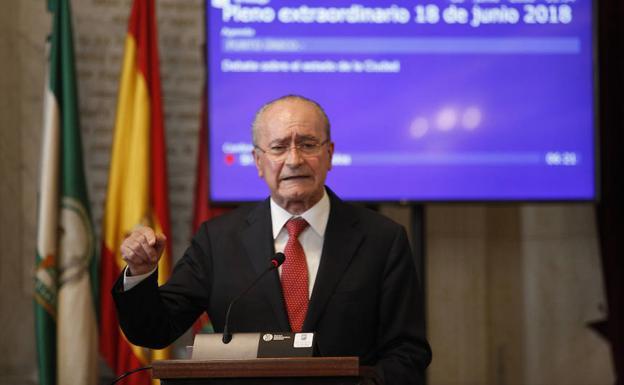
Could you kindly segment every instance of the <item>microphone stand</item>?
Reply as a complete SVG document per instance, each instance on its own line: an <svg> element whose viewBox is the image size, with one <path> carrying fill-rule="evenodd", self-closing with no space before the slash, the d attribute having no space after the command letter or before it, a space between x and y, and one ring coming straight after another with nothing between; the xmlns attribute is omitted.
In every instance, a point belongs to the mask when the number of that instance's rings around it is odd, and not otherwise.
<svg viewBox="0 0 624 385"><path fill-rule="evenodd" d="M263 272L240 294L231 301L228 307L226 314L224 325L224 329L222 339L223 344L228 344L232 339L232 334L229 330L229 320L230 314L233 304L246 294L255 286L258 281L262 278L269 272L277 268L283 263L285 259L285 255L282 253L276 253L274 257L271 260L271 266Z"/></svg>

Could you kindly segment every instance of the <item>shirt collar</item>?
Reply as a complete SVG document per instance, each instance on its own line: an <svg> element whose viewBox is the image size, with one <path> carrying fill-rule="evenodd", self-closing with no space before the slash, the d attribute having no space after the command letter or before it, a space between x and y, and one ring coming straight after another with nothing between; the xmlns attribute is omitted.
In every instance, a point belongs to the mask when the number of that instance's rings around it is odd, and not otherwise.
<svg viewBox="0 0 624 385"><path fill-rule="evenodd" d="M330 210L330 202L327 192L324 190L323 196L320 201L299 216L303 218L308 222L310 226L320 237L324 237L325 229L326 229ZM281 207L271 198L270 203L272 223L273 237L275 240L287 221L296 216L294 216Z"/></svg>

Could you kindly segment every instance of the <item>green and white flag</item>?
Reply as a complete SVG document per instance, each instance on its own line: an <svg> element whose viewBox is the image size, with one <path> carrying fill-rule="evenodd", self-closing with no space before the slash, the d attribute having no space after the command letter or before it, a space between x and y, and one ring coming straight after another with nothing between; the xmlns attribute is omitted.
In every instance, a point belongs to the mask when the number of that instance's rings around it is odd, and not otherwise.
<svg viewBox="0 0 624 385"><path fill-rule="evenodd" d="M97 326L96 322L97 280L97 263L95 254L94 239L83 166L71 20L69 0L48 0L48 8L53 17L53 30L50 38L48 71L44 99L43 143L38 211L38 224L35 284L35 316L40 385L88 385L97 383Z"/></svg>

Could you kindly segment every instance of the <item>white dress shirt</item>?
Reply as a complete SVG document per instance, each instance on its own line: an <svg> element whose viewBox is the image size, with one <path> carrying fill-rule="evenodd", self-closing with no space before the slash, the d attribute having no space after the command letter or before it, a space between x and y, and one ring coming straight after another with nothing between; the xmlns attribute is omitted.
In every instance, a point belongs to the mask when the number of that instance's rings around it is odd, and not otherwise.
<svg viewBox="0 0 624 385"><path fill-rule="evenodd" d="M330 200L325 190L323 196L324 197L312 207L305 212L298 216L293 216L281 207L271 198L270 201L274 247L276 252L283 252L288 240L288 233L285 227L286 222L294 217L301 217L305 219L309 225L299 236L299 240L305 252L308 271L309 288L308 292L310 297L311 296L319 266L324 240L324 236L329 217L330 209ZM149 272L141 275L129 276L124 268L123 281L124 291L128 291L157 270L155 269ZM281 275L281 266L278 271Z"/></svg>

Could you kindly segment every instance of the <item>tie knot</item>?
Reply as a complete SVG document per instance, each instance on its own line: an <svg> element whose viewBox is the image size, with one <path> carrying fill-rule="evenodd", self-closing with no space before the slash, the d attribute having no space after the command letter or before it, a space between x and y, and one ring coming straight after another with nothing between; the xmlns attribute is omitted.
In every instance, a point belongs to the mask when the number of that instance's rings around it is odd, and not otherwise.
<svg viewBox="0 0 624 385"><path fill-rule="evenodd" d="M304 219L300 217L296 218L294 218L289 220L286 224L286 227L289 237L293 237L298 238L298 237L305 228L309 225L307 221Z"/></svg>

